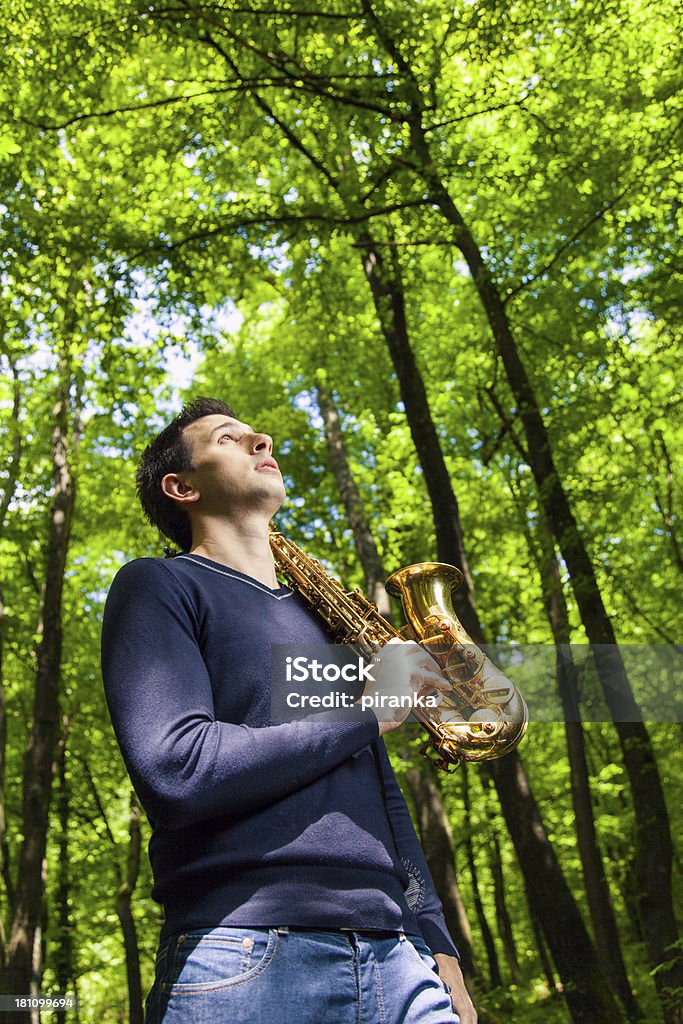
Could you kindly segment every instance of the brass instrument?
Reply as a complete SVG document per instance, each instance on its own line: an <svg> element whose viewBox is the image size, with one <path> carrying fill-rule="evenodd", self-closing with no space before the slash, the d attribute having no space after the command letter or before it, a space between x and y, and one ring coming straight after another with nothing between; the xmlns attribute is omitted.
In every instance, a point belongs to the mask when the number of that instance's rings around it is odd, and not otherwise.
<svg viewBox="0 0 683 1024"><path fill-rule="evenodd" d="M413 712L431 735L422 751L426 756L430 746L437 750L430 758L438 768L448 772L461 763L496 759L515 748L527 731L528 713L524 699L514 685L473 642L459 620L453 608L451 593L462 581L462 574L455 567L441 563L427 562L408 566L393 573L385 583L388 593L401 599L410 630L410 639L415 639L433 656L450 685L436 708L415 708ZM393 637L406 638L406 631L399 631L379 613L376 606L359 589L348 591L315 560L286 538L271 524L270 543L279 571L292 588L298 590L311 607L322 617L337 642L360 646L367 651L377 651Z"/></svg>

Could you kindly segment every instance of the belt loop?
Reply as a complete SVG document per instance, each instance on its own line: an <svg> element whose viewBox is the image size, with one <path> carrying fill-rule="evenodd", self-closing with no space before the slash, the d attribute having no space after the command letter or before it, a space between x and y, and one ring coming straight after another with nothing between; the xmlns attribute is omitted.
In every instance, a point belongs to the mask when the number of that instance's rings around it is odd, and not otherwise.
<svg viewBox="0 0 683 1024"><path fill-rule="evenodd" d="M280 935L285 936L289 934L289 926L279 926L274 930Z"/></svg>

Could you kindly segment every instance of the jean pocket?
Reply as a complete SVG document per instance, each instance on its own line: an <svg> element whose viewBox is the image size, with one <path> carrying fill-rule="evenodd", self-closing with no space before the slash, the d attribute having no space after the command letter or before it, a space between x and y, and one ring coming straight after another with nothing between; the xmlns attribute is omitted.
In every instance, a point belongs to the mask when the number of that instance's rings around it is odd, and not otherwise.
<svg viewBox="0 0 683 1024"><path fill-rule="evenodd" d="M259 976L273 962L278 942L278 932L274 929L220 928L192 932L179 936L176 944L172 980L167 980L162 987L168 995L189 995L205 993L245 984Z"/></svg>
<svg viewBox="0 0 683 1024"><path fill-rule="evenodd" d="M423 963L436 973L438 973L438 967L435 959L430 949L422 939L412 935L407 937L407 940L412 949Z"/></svg>

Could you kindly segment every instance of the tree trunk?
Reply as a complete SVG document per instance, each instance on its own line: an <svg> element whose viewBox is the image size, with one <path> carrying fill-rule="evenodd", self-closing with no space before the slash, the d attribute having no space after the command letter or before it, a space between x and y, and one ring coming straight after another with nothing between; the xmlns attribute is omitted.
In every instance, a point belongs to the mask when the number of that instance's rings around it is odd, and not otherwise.
<svg viewBox="0 0 683 1024"><path fill-rule="evenodd" d="M642 1019L642 1011L633 993L624 964L616 919L596 833L585 748L584 731L578 713L578 684L577 671L569 646L570 632L569 617L562 589L560 570L551 535L542 511L539 522L542 557L540 569L544 592L544 602L557 648L557 677L564 717L578 845L598 956L608 980L630 1019Z"/></svg>
<svg viewBox="0 0 683 1024"><path fill-rule="evenodd" d="M370 530L362 500L350 467L336 405L332 396L320 382L316 387L318 404L323 419L325 434L332 472L343 502L353 533L356 549L364 572L366 591L384 617L390 617L391 611L389 598L384 586L386 575L374 539Z"/></svg>
<svg viewBox="0 0 683 1024"><path fill-rule="evenodd" d="M489 839L489 860L494 886L494 895L496 919L498 931L504 950L511 982L516 985L521 984L522 976L510 916L505 895L502 859L498 837L494 832Z"/></svg>
<svg viewBox="0 0 683 1024"><path fill-rule="evenodd" d="M499 961L492 933L487 920L480 893L477 867L471 835L471 808L467 765L463 764L461 768L462 791L465 814L465 846L470 873L476 912L486 951L489 967L489 975L491 987L495 988L502 985Z"/></svg>
<svg viewBox="0 0 683 1024"><path fill-rule="evenodd" d="M143 1004L138 942L135 921L132 913L131 902L139 873L141 846L140 807L135 793L131 790L129 826L129 842L125 876L118 890L116 898L116 909L122 929L126 959L126 970L129 998L129 1024L143 1024Z"/></svg>
<svg viewBox="0 0 683 1024"><path fill-rule="evenodd" d="M622 1024L623 1017L604 981L604 977L593 946L570 889L562 873L554 852L544 833L536 801L528 789L528 781L517 751L513 751L500 760L486 763L497 787L504 816L515 846L518 858L526 879L528 895L533 914L538 919L563 985L564 994L572 1019L579 1024Z"/></svg>
<svg viewBox="0 0 683 1024"><path fill-rule="evenodd" d="M52 780L53 759L59 718L59 696L62 640L62 600L65 567L75 498L74 482L69 461L69 450L77 442L78 428L69 433L69 378L62 365L59 398L55 408L52 435L52 462L54 487L48 529L45 584L43 593L32 721L24 762L22 843L19 859L14 912L7 948L1 987L5 993L23 994L30 992L34 937L40 918L43 893L42 865L45 854ZM26 1015L9 1013L7 1024L23 1024Z"/></svg>
<svg viewBox="0 0 683 1024"><path fill-rule="evenodd" d="M613 872L621 903L625 910L633 940L644 944L641 921L639 917L636 894L636 883L632 852L633 845L632 836L624 830L617 837L613 835L605 841L605 861L613 865ZM583 735L586 742L586 759L589 776L597 776L598 770L595 759L591 757L590 743L597 738L604 741L608 738L594 730ZM619 751L618 743L613 746L608 742L599 742L598 763L603 765L613 763ZM595 815L598 819L603 811L611 815L615 815L615 809L611 802L606 807L599 790L592 793L592 802L595 809ZM624 790L620 788L612 797L618 805L616 811L617 816L625 816L628 812L628 802L625 797Z"/></svg>
<svg viewBox="0 0 683 1024"><path fill-rule="evenodd" d="M45 936L47 929L47 906L45 900L43 901L41 920L34 931L33 938L32 963L32 973L30 991L31 997L38 998L41 993L42 970L44 961ZM30 1024L40 1024L40 1009L34 1006L30 1011ZM45 887L47 873L47 862L43 860L43 891Z"/></svg>
<svg viewBox="0 0 683 1024"><path fill-rule="evenodd" d="M454 565L464 574L463 584L453 595L454 607L466 630L473 636L477 628L475 594L463 538L458 504L440 447L438 436L430 411L423 380L409 341L405 310L405 301L399 261L391 254L386 262L368 234L359 234L357 240L362 249L362 265L373 296L375 308L395 369L412 439L422 468L432 510L438 560Z"/></svg>
<svg viewBox="0 0 683 1024"><path fill-rule="evenodd" d="M69 836L71 820L70 793L66 764L66 747L71 723L65 715L63 725L63 733L59 748L56 773L59 783L57 802L57 816L59 823L57 877L57 906L58 932L53 959L53 964L55 975L55 991L60 994L74 994L76 973L74 959L73 924L70 906L71 885L69 847ZM56 1014L57 1024L66 1024L71 1014L65 1009L57 1009Z"/></svg>
<svg viewBox="0 0 683 1024"><path fill-rule="evenodd" d="M516 985L522 981L522 973L520 968L510 915L507 906L503 873L503 866L500 845L495 827L492 826L489 838L489 861L494 887L494 897L498 932L503 945L510 974L511 981ZM492 780L488 772L483 772L480 776L486 804L488 819L493 822L493 813L488 811L489 797L492 786Z"/></svg>
<svg viewBox="0 0 683 1024"><path fill-rule="evenodd" d="M4 657L5 611L3 587L0 578L0 876L5 882L7 904L7 916L10 921L13 914L14 893L11 882L6 835L6 812L5 808L7 728L6 697L4 683ZM10 360L10 368L13 379L13 400L11 416L12 447L6 466L7 477L0 501L0 537L3 533L9 508L15 492L18 480L22 447L22 439L19 427L19 417L21 401L20 381L14 364ZM0 964L4 963L6 938L4 922L0 915Z"/></svg>
<svg viewBox="0 0 683 1024"><path fill-rule="evenodd" d="M576 1024L621 1024L622 1017L610 993L605 991L594 948L547 836L529 781L518 753L514 751L498 761L489 764L505 817L529 891L543 893L545 898L537 903L536 911L562 981L568 1008ZM372 292L376 310L395 368L410 430L422 465L435 519L439 559L456 564L465 574L465 583L454 595L454 605L467 631L476 643L485 643L474 600L474 590L467 563L458 508L429 409L423 382L413 356L407 331L404 297L397 256L388 268L372 239L367 234L357 239L364 249L363 266Z"/></svg>
<svg viewBox="0 0 683 1024"><path fill-rule="evenodd" d="M534 935L539 956L540 964L548 985L548 990L550 994L556 993L558 990L554 974L552 961L549 956L542 929L537 915L529 899L529 892L527 888L527 900L529 907L529 913L530 921Z"/></svg>
<svg viewBox="0 0 683 1024"><path fill-rule="evenodd" d="M535 545L526 524L526 517L519 501L522 525L537 561L545 609L556 646L556 675L564 720L578 846L598 957L609 983L621 1002L630 1020L642 1019L642 1011L632 991L625 968L614 910L596 834L583 725L580 718L578 672L572 657L570 645L571 629L552 534L543 509L539 507L539 522L536 534L539 544Z"/></svg>
<svg viewBox="0 0 683 1024"><path fill-rule="evenodd" d="M446 923L460 953L462 970L466 979L476 983L481 976L474 955L471 929L463 901L456 872L451 826L444 808L439 785L433 769L424 759L418 759L417 763L407 769L406 779L418 817L418 828L430 871L442 898Z"/></svg>
<svg viewBox="0 0 683 1024"><path fill-rule="evenodd" d="M539 499L555 536L570 575L574 595L589 642L595 646L595 662L607 703L615 724L632 793L636 822L636 867L639 895L639 911L648 954L667 1024L682 1024L683 1009L675 1007L676 993L683 990L683 953L678 944L678 929L674 912L671 879L673 853L668 813L650 737L632 693L611 622L603 602L592 563L554 463L550 439L525 368L520 357L501 296L473 236L435 168L421 122L421 113L418 107L411 125L412 147L420 166L420 173L438 207L454 229L454 241L465 258L491 328L515 400L524 431L527 457L538 491Z"/></svg>

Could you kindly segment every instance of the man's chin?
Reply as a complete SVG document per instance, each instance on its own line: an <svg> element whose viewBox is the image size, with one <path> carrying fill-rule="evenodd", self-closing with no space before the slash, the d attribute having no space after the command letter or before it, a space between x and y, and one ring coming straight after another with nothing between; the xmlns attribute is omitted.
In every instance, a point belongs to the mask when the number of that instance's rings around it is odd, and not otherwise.
<svg viewBox="0 0 683 1024"><path fill-rule="evenodd" d="M281 478L278 480L272 480L273 486L269 489L267 497L269 507L272 508L271 515L276 513L282 505L286 496L286 492L284 484Z"/></svg>

